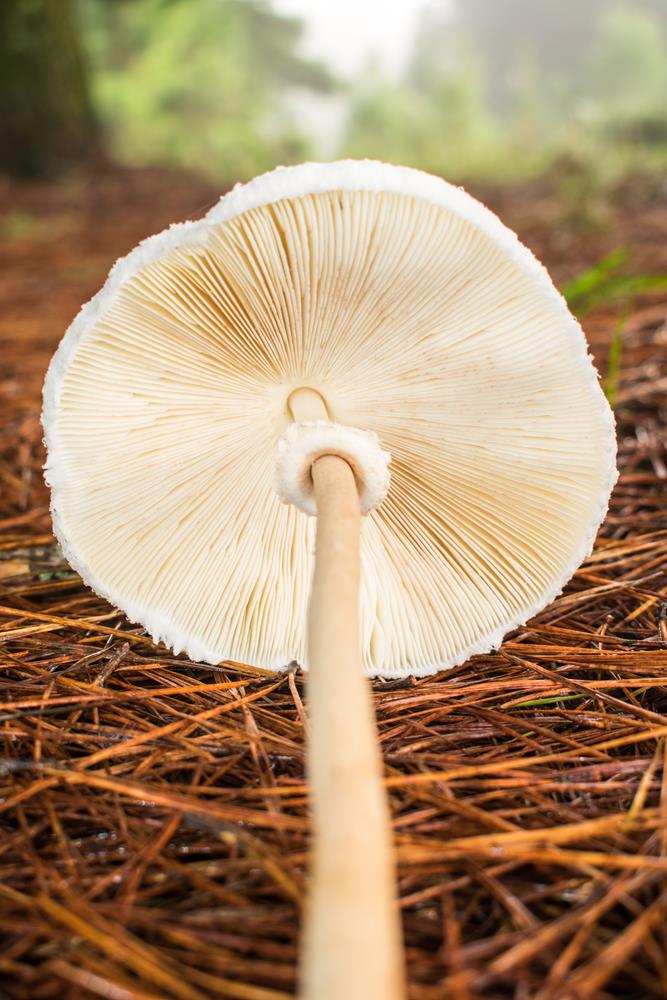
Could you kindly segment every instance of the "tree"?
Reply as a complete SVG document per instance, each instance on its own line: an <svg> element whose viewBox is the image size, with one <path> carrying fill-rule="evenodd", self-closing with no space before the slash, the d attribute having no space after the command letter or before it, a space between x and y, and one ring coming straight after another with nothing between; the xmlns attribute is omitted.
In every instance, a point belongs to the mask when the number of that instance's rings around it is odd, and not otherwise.
<svg viewBox="0 0 667 1000"><path fill-rule="evenodd" d="M73 0L1 0L0 5L0 170L21 177L37 177L57 173L66 167L87 157L97 149L98 133L89 95L88 80L82 49L79 24Z"/></svg>

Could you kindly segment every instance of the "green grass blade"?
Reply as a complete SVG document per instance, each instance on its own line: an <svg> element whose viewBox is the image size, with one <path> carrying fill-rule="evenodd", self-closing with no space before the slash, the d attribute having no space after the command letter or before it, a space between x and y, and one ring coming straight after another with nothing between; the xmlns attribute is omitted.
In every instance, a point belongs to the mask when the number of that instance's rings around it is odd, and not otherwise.
<svg viewBox="0 0 667 1000"><path fill-rule="evenodd" d="M611 275L615 274L628 259L630 255L626 248L617 248L592 267L565 285L562 292L569 306L576 308L593 293L601 288L607 281Z"/></svg>
<svg viewBox="0 0 667 1000"><path fill-rule="evenodd" d="M619 320L615 328L609 350L606 376L604 384L604 391L610 406L614 409L618 396L621 371L621 361L624 337L627 329L628 313L626 312Z"/></svg>

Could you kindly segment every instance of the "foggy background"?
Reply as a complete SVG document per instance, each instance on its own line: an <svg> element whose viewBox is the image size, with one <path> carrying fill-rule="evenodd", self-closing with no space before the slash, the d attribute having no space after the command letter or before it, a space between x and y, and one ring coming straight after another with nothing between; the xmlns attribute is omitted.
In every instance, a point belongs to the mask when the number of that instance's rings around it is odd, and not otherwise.
<svg viewBox="0 0 667 1000"><path fill-rule="evenodd" d="M424 168L460 182L471 179L518 182L552 170L603 185L635 170L662 173L667 162L667 0L366 0L18 0L5 0L0 9L0 170L21 177L54 176L91 157L104 157L125 165L182 167L203 174L224 186L281 163L346 156L379 158Z"/></svg>

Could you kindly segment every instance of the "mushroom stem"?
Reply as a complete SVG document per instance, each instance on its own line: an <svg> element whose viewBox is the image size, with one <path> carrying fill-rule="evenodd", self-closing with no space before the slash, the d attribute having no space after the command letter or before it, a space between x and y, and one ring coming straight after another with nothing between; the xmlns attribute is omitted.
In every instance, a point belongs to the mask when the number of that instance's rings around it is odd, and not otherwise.
<svg viewBox="0 0 667 1000"><path fill-rule="evenodd" d="M352 470L344 459L328 454L314 461L312 472L318 516L315 567L310 601L308 631L310 739L308 769L311 788L314 835L311 890L303 942L301 995L304 1000L399 1000L405 996L402 944L389 811L382 780L382 769L370 687L362 672L359 629L360 523L359 497ZM296 420L330 419L321 395L303 388L290 396L289 407Z"/></svg>

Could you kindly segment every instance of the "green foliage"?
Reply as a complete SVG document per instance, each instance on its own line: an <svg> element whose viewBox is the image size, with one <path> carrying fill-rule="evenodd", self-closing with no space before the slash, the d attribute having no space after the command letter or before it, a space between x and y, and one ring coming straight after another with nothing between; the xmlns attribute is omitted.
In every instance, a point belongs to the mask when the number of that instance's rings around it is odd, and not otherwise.
<svg viewBox="0 0 667 1000"><path fill-rule="evenodd" d="M667 0L449 0L433 0L425 8L404 79L396 80L371 71L353 83L346 95L349 111L345 133L335 155L369 156L417 166L459 180L521 181L550 168L574 217L584 226L601 217L599 193L628 171L667 169ZM0 107L11 130L5 160L23 173L40 169L48 138L53 145L52 163L71 151L73 163L95 149L99 121L109 153L121 162L180 166L208 173L224 184L248 177L279 162L293 162L319 154L291 99L295 90L326 91L336 86L326 70L299 55L301 21L276 14L269 0L11 0L1 7L0 22L10 43L0 64ZM85 61L80 55L79 23L91 73L93 115L85 84ZM18 11L29 26L27 32L15 17Z"/></svg>
<svg viewBox="0 0 667 1000"><path fill-rule="evenodd" d="M611 407L615 407L617 401L621 372L621 359L628 318L635 297L648 291L657 290L667 290L667 274L645 275L626 275L621 270L631 257L626 248L617 248L592 267L567 284L562 291L569 306L581 316L594 306L621 303L622 313L615 327L607 359L604 390Z"/></svg>
<svg viewBox="0 0 667 1000"><path fill-rule="evenodd" d="M548 705L558 705L562 702L578 701L582 701L585 696L580 694L560 695L528 700L516 704L515 707L518 709L537 706Z"/></svg>
<svg viewBox="0 0 667 1000"><path fill-rule="evenodd" d="M582 315L593 307L621 301L629 304L636 295L655 290L667 290L667 274L643 275L631 275L620 273L623 266L630 258L628 250L619 247L591 268L566 285L563 290L563 294L570 307Z"/></svg>
<svg viewBox="0 0 667 1000"><path fill-rule="evenodd" d="M499 177L507 160L507 143L498 124L486 103L486 84L483 61L460 39L461 49L466 51L465 70L456 67L444 68L424 57L410 84L392 85L374 75L362 85L353 104L344 145L344 155L373 157L413 166L456 179L488 176L491 166Z"/></svg>
<svg viewBox="0 0 667 1000"><path fill-rule="evenodd" d="M95 68L94 95L107 127L112 148L118 159L133 162L159 162L196 169L229 181L247 177L276 163L300 160L308 153L308 142L287 111L283 97L288 86L329 87L332 83L325 71L295 54L301 28L299 21L277 16L260 0L82 0L91 60Z"/></svg>
<svg viewBox="0 0 667 1000"><path fill-rule="evenodd" d="M562 291L564 297L571 308L582 310L586 305L589 299L603 290L612 276L616 275L620 267L628 261L629 251L625 248L617 248L592 267L568 283Z"/></svg>
<svg viewBox="0 0 667 1000"><path fill-rule="evenodd" d="M26 238L34 238L44 229L44 225L39 218L21 211L10 211L0 216L0 238L7 241L19 240Z"/></svg>
<svg viewBox="0 0 667 1000"><path fill-rule="evenodd" d="M667 55L664 34L655 16L627 7L614 7L602 18L599 35L596 39L590 57L584 87L601 108L605 117L623 123L654 117L667 122Z"/></svg>
<svg viewBox="0 0 667 1000"><path fill-rule="evenodd" d="M604 391L610 406L614 408L617 402L621 373L621 361L624 337L627 327L627 313L617 322L609 349L606 375L604 385Z"/></svg>
<svg viewBox="0 0 667 1000"><path fill-rule="evenodd" d="M555 0L459 0L453 7L441 1L426 8L406 78L399 84L376 79L360 90L353 107L345 148L351 155L371 155L425 167L455 179L525 180L552 166L562 179L562 192L583 221L594 214L591 196L631 170L667 168L667 0L588 1L576 4Z"/></svg>

